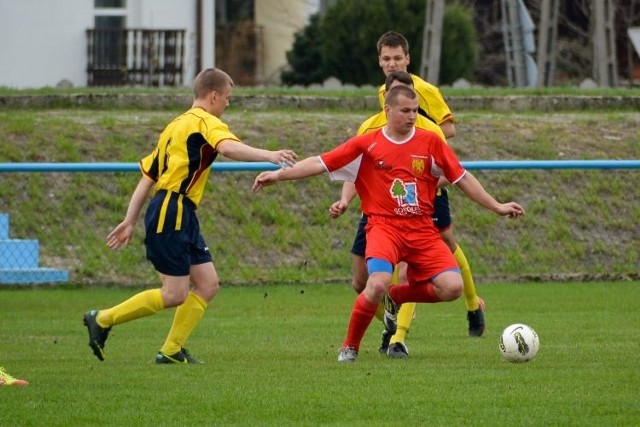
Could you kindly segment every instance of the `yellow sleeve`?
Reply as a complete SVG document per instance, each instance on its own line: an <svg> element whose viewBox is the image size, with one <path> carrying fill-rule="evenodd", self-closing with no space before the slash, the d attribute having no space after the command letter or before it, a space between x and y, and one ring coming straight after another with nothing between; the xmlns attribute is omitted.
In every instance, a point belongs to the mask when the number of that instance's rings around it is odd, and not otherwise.
<svg viewBox="0 0 640 427"><path fill-rule="evenodd" d="M440 125L448 120L454 121L454 116L437 87L412 74L412 78L414 83L414 89L418 95L420 106L437 125Z"/></svg>
<svg viewBox="0 0 640 427"><path fill-rule="evenodd" d="M387 123L386 118L384 111L370 117L363 122L360 126L358 130L357 135L358 136L377 130L383 127Z"/></svg>

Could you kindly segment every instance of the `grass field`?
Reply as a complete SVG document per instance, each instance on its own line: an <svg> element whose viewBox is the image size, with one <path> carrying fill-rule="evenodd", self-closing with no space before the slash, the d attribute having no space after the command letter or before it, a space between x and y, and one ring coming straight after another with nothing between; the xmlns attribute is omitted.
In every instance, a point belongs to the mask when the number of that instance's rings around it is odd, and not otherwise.
<svg viewBox="0 0 640 427"><path fill-rule="evenodd" d="M365 337L357 363L343 366L336 361L337 350L343 339L354 294L347 285L234 287L223 289L190 339L189 350L207 363L199 366L157 366L152 361L171 323L171 311L114 328L106 346L107 360L100 363L91 353L80 317L85 310L113 305L136 291L129 289L8 289L0 291L0 364L10 372L31 381L28 387L0 387L0 426L171 425L332 425L599 426L640 426L640 373L638 362L640 346L640 282L617 282L613 283L587 283L484 284L478 290L486 300L488 329L482 339L468 339L463 301L419 307L408 342L411 357L407 360L391 360L378 355L380 325L376 320ZM497 339L504 326L521 322L533 326L540 335L541 347L536 360L516 366L500 359Z"/></svg>

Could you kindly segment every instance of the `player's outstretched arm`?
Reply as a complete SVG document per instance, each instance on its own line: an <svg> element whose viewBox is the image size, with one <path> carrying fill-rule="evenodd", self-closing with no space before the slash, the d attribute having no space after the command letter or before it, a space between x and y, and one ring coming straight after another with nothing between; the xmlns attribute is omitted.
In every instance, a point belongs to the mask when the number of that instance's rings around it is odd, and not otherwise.
<svg viewBox="0 0 640 427"><path fill-rule="evenodd" d="M244 161L267 161L285 167L291 166L295 163L298 156L294 151L287 149L273 151L257 148L231 140L224 140L218 144L217 149L222 155L233 160Z"/></svg>
<svg viewBox="0 0 640 427"><path fill-rule="evenodd" d="M346 210L348 206L351 201L357 194L355 183L346 181L343 184L340 200L337 201L332 204L329 209L329 213L332 218L336 218L343 214Z"/></svg>
<svg viewBox="0 0 640 427"><path fill-rule="evenodd" d="M254 192L258 192L264 187L274 184L279 181L304 179L302 178L318 175L327 171L317 155L305 159L291 167L286 169L280 169L276 171L271 171L263 172L257 176L254 182L253 189Z"/></svg>
<svg viewBox="0 0 640 427"><path fill-rule="evenodd" d="M135 225L148 196L149 192L155 183L148 176L143 175L140 180L131 198L126 214L125 219L110 232L107 237L107 246L111 249L117 249L122 246L126 246L130 243Z"/></svg>
<svg viewBox="0 0 640 427"><path fill-rule="evenodd" d="M524 208L515 202L500 203L484 189L482 185L468 170L465 174L456 184L468 197L481 206L502 216L508 216L512 218L517 218L523 216L525 212Z"/></svg>

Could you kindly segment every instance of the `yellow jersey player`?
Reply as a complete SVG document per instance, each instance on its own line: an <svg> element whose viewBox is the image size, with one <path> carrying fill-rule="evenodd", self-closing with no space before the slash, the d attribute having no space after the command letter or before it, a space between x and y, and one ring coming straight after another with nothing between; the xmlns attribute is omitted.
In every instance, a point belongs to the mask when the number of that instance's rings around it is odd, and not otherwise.
<svg viewBox="0 0 640 427"><path fill-rule="evenodd" d="M202 198L212 164L218 154L238 161L266 161L286 167L295 163L296 154L290 150L271 151L252 147L241 142L220 119L229 102L233 85L232 79L222 70L211 68L200 72L194 81L194 101L191 108L168 124L160 136L155 150L140 161L142 176L133 194L124 220L107 235L107 246L113 250L130 243L137 220L150 191L154 187L154 194L149 202L145 216L145 235L146 254L160 276L161 288L142 291L119 304L108 309L92 310L85 313L83 319L89 335L89 344L98 360L105 360L104 347L110 330L113 326L155 314L166 308L177 307L171 328L163 345L157 353L155 362L159 364L190 364L199 362L183 347L203 315L208 304L218 292L219 280L207 245L200 231L196 210Z"/></svg>

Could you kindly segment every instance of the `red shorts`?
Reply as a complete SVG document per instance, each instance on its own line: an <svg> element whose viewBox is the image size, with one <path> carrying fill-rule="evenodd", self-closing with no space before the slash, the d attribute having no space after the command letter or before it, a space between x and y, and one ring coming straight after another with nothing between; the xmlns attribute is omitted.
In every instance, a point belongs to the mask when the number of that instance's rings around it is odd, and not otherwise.
<svg viewBox="0 0 640 427"><path fill-rule="evenodd" d="M408 279L410 284L418 284L429 281L434 277L445 271L460 268L449 248L440 236L439 232L430 217L422 218L392 218L376 216L370 216L366 228L366 259L377 258L389 261L394 265L401 261L408 263Z"/></svg>

